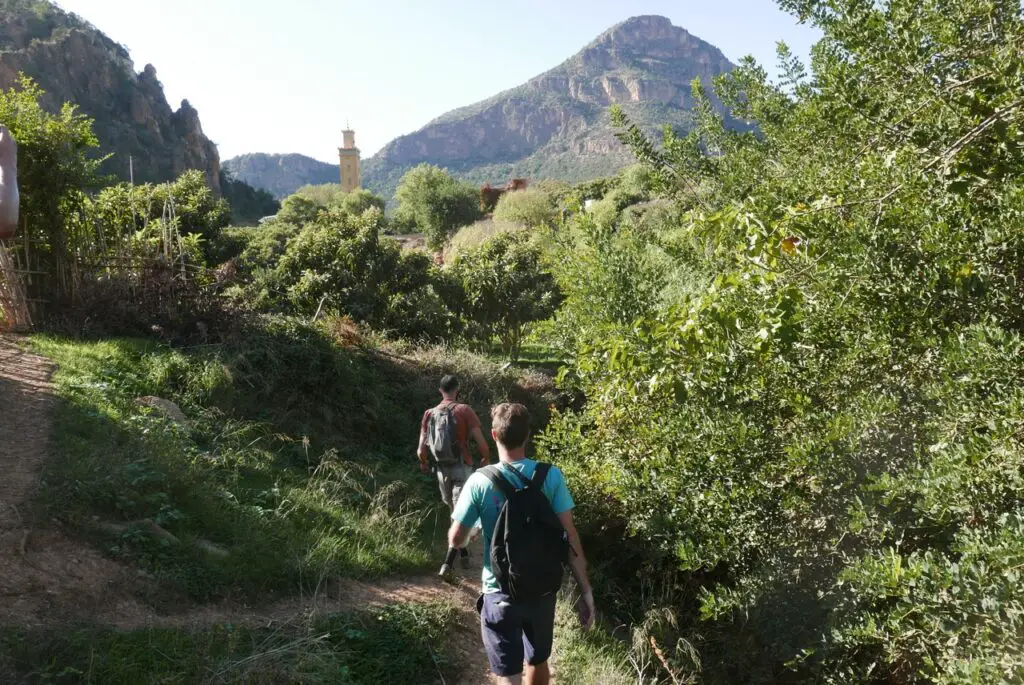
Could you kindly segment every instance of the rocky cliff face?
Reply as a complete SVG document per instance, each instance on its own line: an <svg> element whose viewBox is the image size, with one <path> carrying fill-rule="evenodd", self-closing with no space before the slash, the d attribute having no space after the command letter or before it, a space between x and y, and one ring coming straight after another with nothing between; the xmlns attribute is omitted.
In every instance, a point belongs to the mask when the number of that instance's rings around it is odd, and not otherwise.
<svg viewBox="0 0 1024 685"><path fill-rule="evenodd" d="M125 179L129 178L129 159L136 181L163 181L172 179L187 169L198 169L204 172L211 186L219 192L219 157L216 147L203 133L198 114L185 100L177 111L171 110L152 64L137 74L126 50L83 20L43 0L0 0L0 88L9 88L17 83L19 72L30 76L46 91L44 106L55 111L65 102L71 102L95 121L94 126L103 154L112 153L103 170Z"/></svg>
<svg viewBox="0 0 1024 685"><path fill-rule="evenodd" d="M691 123L690 84L695 77L707 83L733 67L720 50L658 16L635 17L611 28L562 65L513 89L476 104L447 113L415 133L394 140L364 165L364 183L371 189L389 197L404 170L426 161L443 166L472 181L504 182L510 175L576 181L613 172L630 162L630 155L614 137L606 109L617 103L639 124L652 130L666 123L684 131Z"/></svg>

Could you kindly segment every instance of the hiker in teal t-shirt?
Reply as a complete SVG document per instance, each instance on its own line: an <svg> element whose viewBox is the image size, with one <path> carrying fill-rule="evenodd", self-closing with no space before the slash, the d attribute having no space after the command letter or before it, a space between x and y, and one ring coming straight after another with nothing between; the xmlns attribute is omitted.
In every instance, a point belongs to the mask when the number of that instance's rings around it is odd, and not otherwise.
<svg viewBox="0 0 1024 685"><path fill-rule="evenodd" d="M504 498L493 486L489 479L479 472L475 472L466 482L452 515L453 520L469 528L482 526L484 557L482 576L483 594L496 593L501 590L491 568L489 551L493 532ZM558 467L551 467L541 490L551 502L553 511L557 514L569 512L576 506ZM524 458L512 463L501 461L498 465L506 479L519 489L531 479L536 469L537 462L531 459Z"/></svg>
<svg viewBox="0 0 1024 685"><path fill-rule="evenodd" d="M450 547L463 548L473 528L479 525L484 534L483 592L476 605L481 618L481 633L492 671L499 677L499 682L514 685L522 682L524 658L527 663L527 682L541 684L549 682L548 660L551 653L556 598L554 593L534 600L516 600L503 593L492 570L488 552L494 528L505 497L484 474L476 472L467 480L452 514L453 523L449 535ZM537 462L524 456L529 433L529 414L521 404L502 404L492 409L492 434L498 449L501 475L518 490L529 482L537 468ZM595 614L593 597L586 571L586 561L572 517L574 503L560 470L552 466L541 488L566 532L571 546L570 564L582 594L576 606L584 628L592 626Z"/></svg>

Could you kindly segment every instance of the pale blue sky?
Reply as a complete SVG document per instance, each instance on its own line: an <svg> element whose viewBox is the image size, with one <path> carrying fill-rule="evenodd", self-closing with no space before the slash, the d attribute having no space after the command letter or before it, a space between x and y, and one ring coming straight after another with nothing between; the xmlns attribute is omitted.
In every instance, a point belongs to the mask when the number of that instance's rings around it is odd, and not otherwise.
<svg viewBox="0 0 1024 685"><path fill-rule="evenodd" d="M785 40L798 54L806 55L817 34L778 9L771 0L434 0L57 0L62 7L85 18L130 50L138 70L152 62L174 108L185 97L199 110L205 132L219 147L222 160L246 152L298 152L333 163L346 119L350 121L365 158L396 136L417 130L434 117L519 84L565 60L610 26L637 14L660 14L714 45L733 61L750 53L772 71L776 40Z"/></svg>

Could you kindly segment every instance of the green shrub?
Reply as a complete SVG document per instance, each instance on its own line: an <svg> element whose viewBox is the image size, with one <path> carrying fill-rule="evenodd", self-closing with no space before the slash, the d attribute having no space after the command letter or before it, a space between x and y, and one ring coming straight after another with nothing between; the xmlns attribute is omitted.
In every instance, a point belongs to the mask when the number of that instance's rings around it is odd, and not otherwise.
<svg viewBox="0 0 1024 685"><path fill-rule="evenodd" d="M1024 318L1022 312L1024 157L1015 142L1024 128L1019 52L1024 23L1017 3L947 2L928 5L899 1L857 6L784 3L823 31L810 78L783 45L779 53L784 83L775 86L751 60L716 83L716 94L737 119L757 121L758 134L729 131L701 83L694 83L696 130L684 139L667 132L659 148L618 110L612 112L622 138L678 206L647 234L620 219L627 179L605 197L610 216L569 232L583 256L581 269L555 258L566 284L565 331L578 353L563 377L588 398L582 412L559 416L540 440L542 454L563 467L580 503L578 514L595 558L611 557L596 574L616 624L645 624L643 577L659 579L670 639L659 641L675 678L712 683L951 683L1020 682L1022 605L1012 590L1024 559L1021 531L1024 453ZM671 293L629 285L627 273L646 284L656 282L639 268L653 248L671 256L676 266L659 261L655 273L676 283ZM651 661L645 677L665 677L664 665Z"/></svg>
<svg viewBox="0 0 1024 685"><path fill-rule="evenodd" d="M317 206L324 209L331 207L357 216L369 209L374 207L383 212L385 208L385 200L369 191L364 189L358 189L351 192L344 192L340 184L302 185L291 197L300 198ZM297 225L303 225L309 221L303 221Z"/></svg>
<svg viewBox="0 0 1024 685"><path fill-rule="evenodd" d="M524 232L503 232L494 236L475 249L457 255L452 265L453 271L461 281L465 294L465 318L472 324L471 334L486 345L495 336L501 341L502 352L513 360L518 360L526 324L548 318L553 314L561 300L561 294L553 277L542 262L541 249Z"/></svg>
<svg viewBox="0 0 1024 685"><path fill-rule="evenodd" d="M421 253L402 250L396 241L379 236L385 217L373 208L357 218L333 207L322 213L318 221L305 227L287 246L275 269L273 282L278 292L285 293L295 311L311 316L319 310L342 313L374 327L390 331L399 336L419 338L449 339L458 332L459 320L452 309L459 306L460 292L437 272L429 257Z"/></svg>
<svg viewBox="0 0 1024 685"><path fill-rule="evenodd" d="M281 204L281 209L276 216L279 221L297 227L303 227L315 221L323 206L299 194L293 194L285 199Z"/></svg>
<svg viewBox="0 0 1024 685"><path fill-rule="evenodd" d="M528 227L547 226L554 224L556 216L556 209L552 198L544 191L534 188L530 188L523 190L504 193L498 201L494 214L495 221L506 222Z"/></svg>
<svg viewBox="0 0 1024 685"><path fill-rule="evenodd" d="M483 219L461 229L452 237L446 256L446 261L450 261L455 254L476 248L497 234L503 232L519 230L521 228L515 224L501 223L491 219Z"/></svg>

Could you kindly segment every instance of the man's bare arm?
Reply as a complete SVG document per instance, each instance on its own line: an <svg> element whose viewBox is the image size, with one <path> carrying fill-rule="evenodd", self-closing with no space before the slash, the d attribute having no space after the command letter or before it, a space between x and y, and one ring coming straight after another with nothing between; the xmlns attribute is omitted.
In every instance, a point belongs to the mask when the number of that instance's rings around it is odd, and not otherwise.
<svg viewBox="0 0 1024 685"><path fill-rule="evenodd" d="M476 443L481 456L481 463L485 465L490 463L490 452L489 445L485 437L479 424L478 424L471 430L471 435Z"/></svg>
<svg viewBox="0 0 1024 685"><path fill-rule="evenodd" d="M454 520L448 534L448 541L449 547L460 548L464 548L468 542L471 533L473 529L462 524Z"/></svg>
<svg viewBox="0 0 1024 685"><path fill-rule="evenodd" d="M429 453L426 442L427 440L427 432L421 430L417 450L417 456L419 460L421 471L425 472L429 470L430 464Z"/></svg>
<svg viewBox="0 0 1024 685"><path fill-rule="evenodd" d="M567 533L571 549L569 562L573 574L580 588L581 596L577 604L577 609L581 623L585 629L589 629L593 624L595 617L595 611L593 595L587 572L587 563L571 510L557 515Z"/></svg>
<svg viewBox="0 0 1024 685"><path fill-rule="evenodd" d="M587 573L587 563L579 537L578 532L575 527L571 510L557 515L567 533L571 549L570 556L570 565L575 578L582 592L590 590L590 585Z"/></svg>

